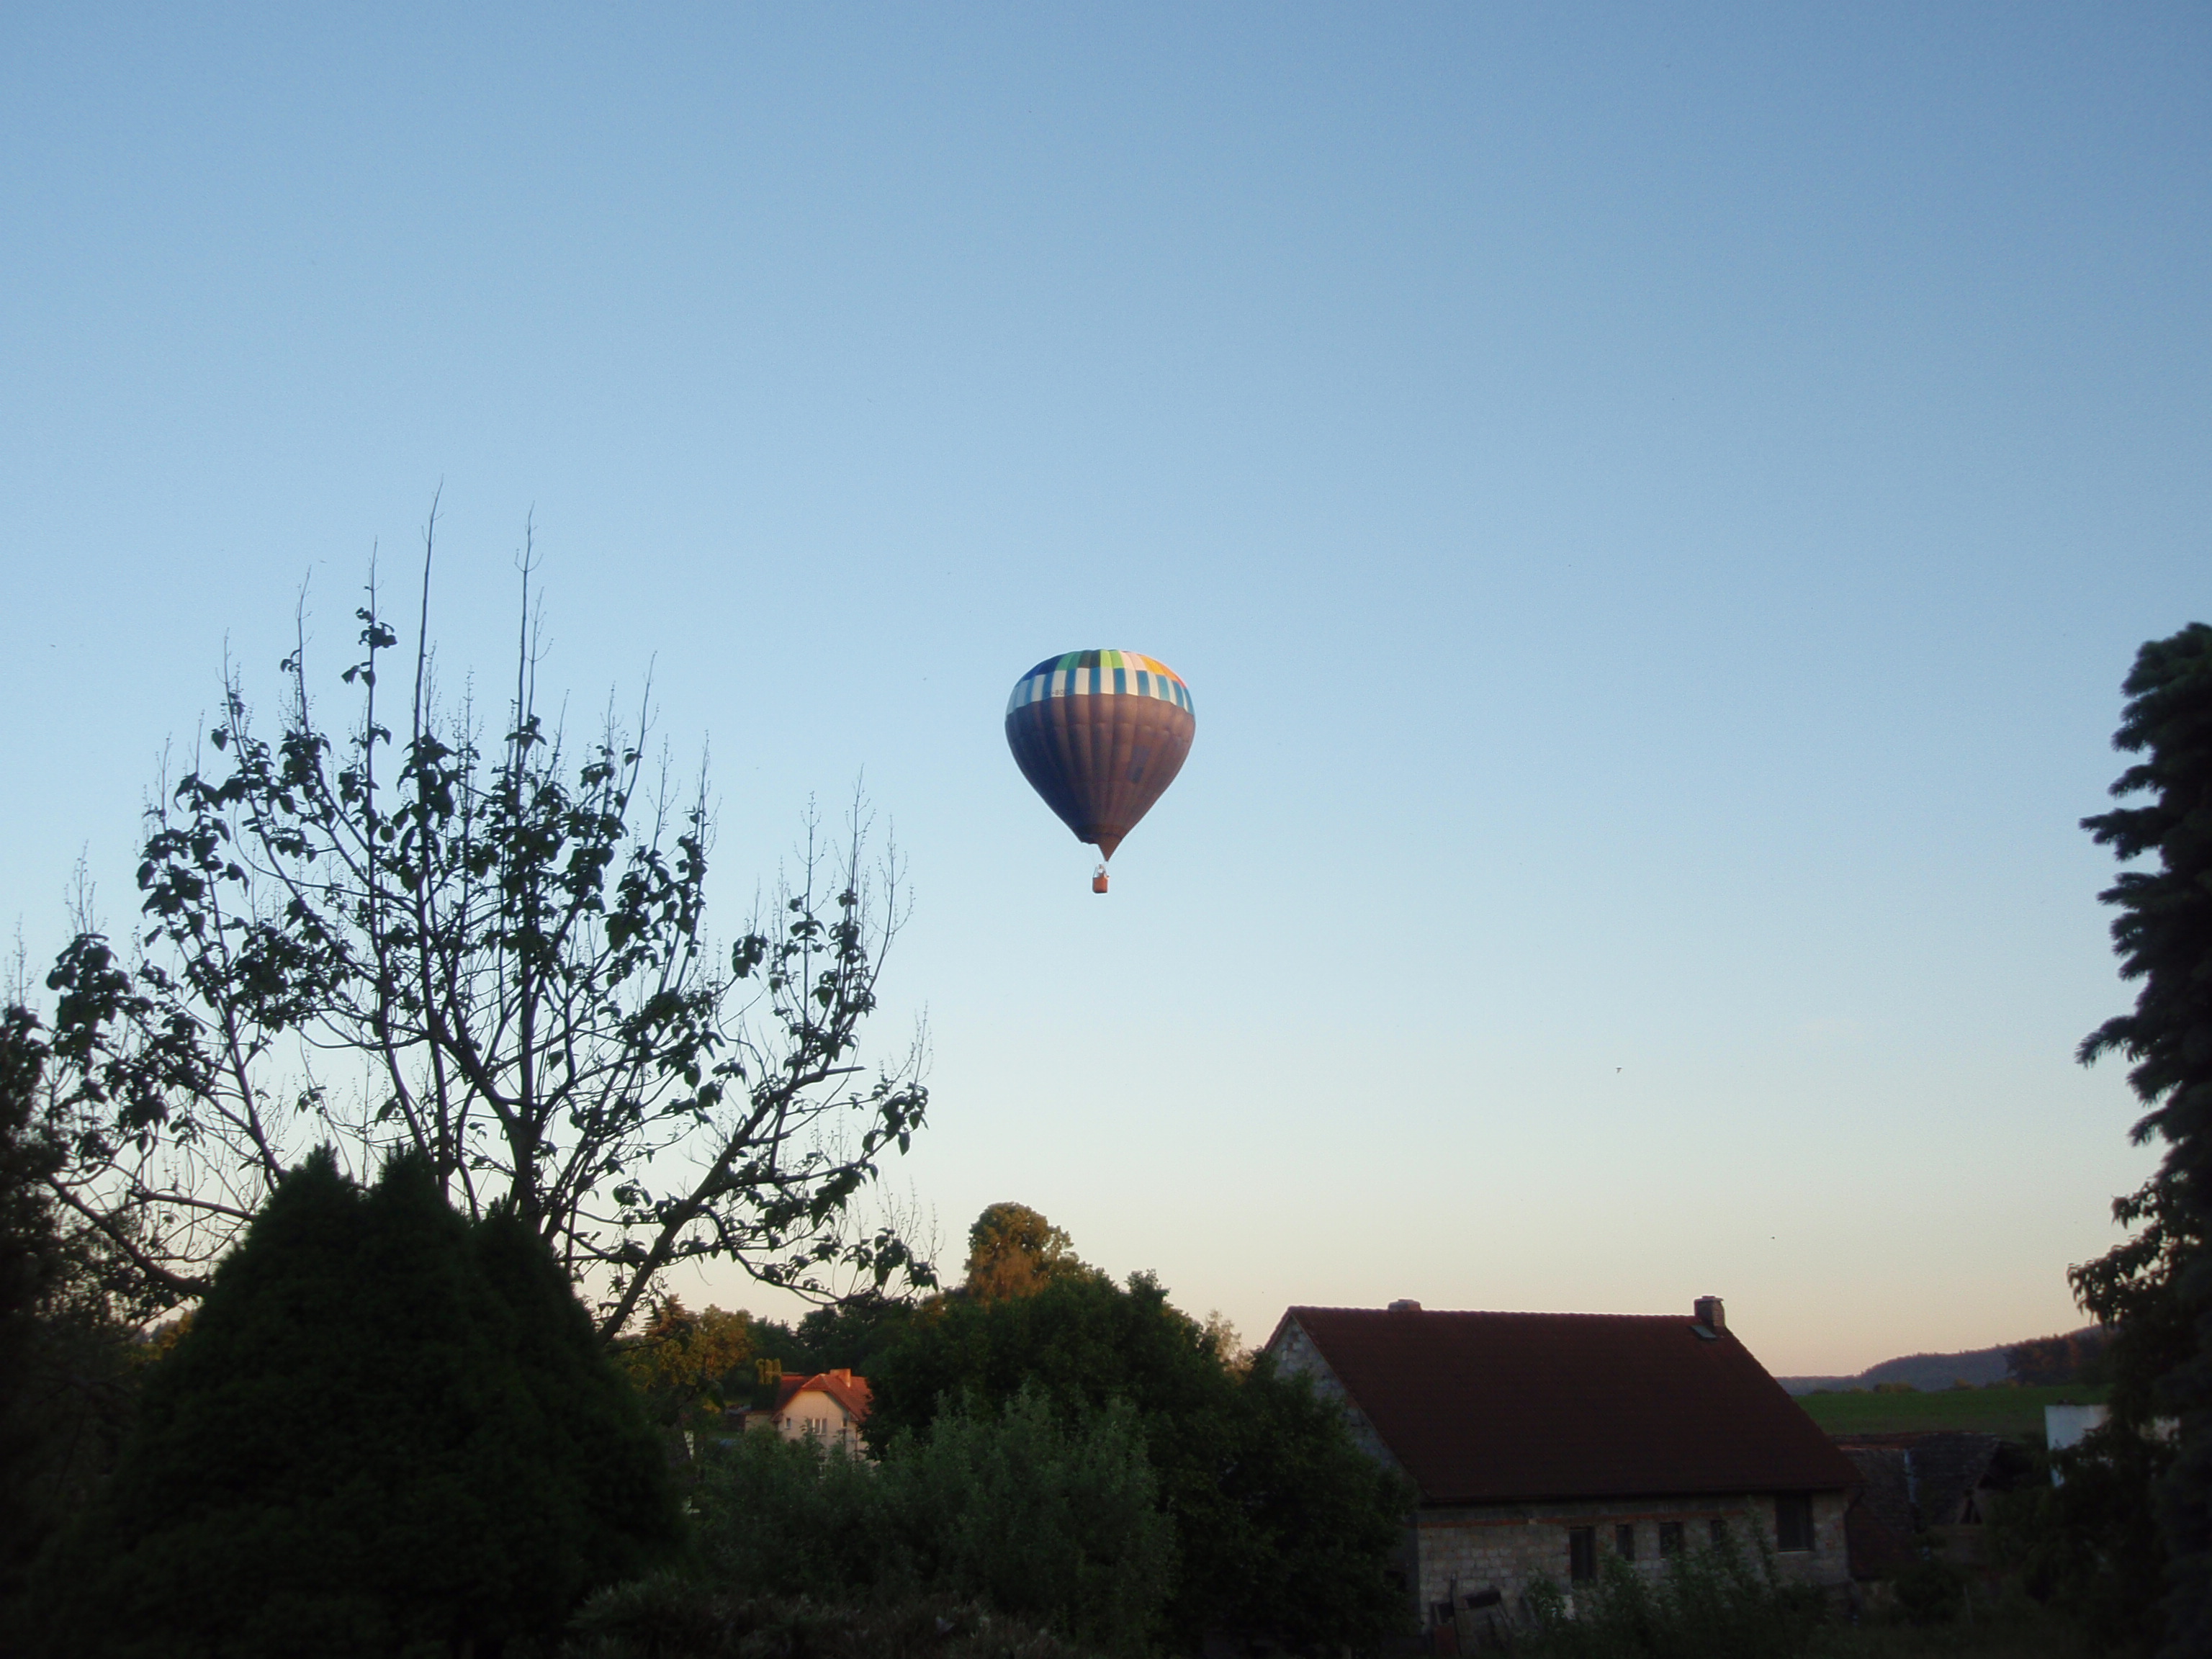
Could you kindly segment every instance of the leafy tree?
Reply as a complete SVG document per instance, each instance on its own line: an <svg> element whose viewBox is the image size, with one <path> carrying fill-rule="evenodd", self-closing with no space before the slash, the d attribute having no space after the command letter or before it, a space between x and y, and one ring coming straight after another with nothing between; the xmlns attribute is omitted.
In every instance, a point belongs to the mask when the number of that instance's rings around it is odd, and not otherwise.
<svg viewBox="0 0 2212 1659"><path fill-rule="evenodd" d="M1034 1294L1053 1281L1074 1274L1097 1274L1074 1255L1070 1237L1036 1211L1015 1202L1000 1202L988 1206L971 1227L963 1291L967 1296L983 1302Z"/></svg>
<svg viewBox="0 0 2212 1659"><path fill-rule="evenodd" d="M327 725L312 697L305 633L281 665L286 690L273 732L264 729L234 670L202 753L151 805L139 880L145 927L125 949L88 925L57 962L54 1060L67 1072L63 1129L72 1155L53 1189L174 1303L204 1290L208 1266L306 1149L325 1142L419 1152L442 1188L472 1216L502 1198L575 1277L602 1291L601 1340L623 1330L665 1268L700 1256L729 1259L763 1280L817 1296L927 1273L890 1227L856 1228L850 1206L890 1149L905 1152L927 1107L916 1047L863 1083L859 1044L902 914L895 861L872 864L860 809L835 848L810 823L795 871L724 954L705 932L705 886L712 836L704 774L688 792L647 776L641 734L610 714L581 749L541 712L527 626L496 740L487 741L474 697L441 700L428 631L431 540L427 537L417 637L405 655L371 573L355 659L338 677L354 703L343 726Z"/></svg>
<svg viewBox="0 0 2212 1659"><path fill-rule="evenodd" d="M2135 1433L2147 1432L2160 1413L2160 1379L2186 1364L2194 1349L2195 1333L2177 1285L2183 1267L2203 1253L2204 1241L2195 1218L2187 1213L2178 1187L2156 1175L2136 1192L2113 1200L2115 1219L2135 1231L2104 1256L2069 1268L2069 1279L2078 1303L2112 1333L2106 1350L2113 1386L2110 1401L2112 1419Z"/></svg>
<svg viewBox="0 0 2212 1659"><path fill-rule="evenodd" d="M2033 1599L2046 1605L2116 1653L2147 1653L2157 1644L2166 1557L2151 1493L2171 1460L2172 1449L2164 1441L2114 1420L2047 1459L2059 1480L2043 1479L2044 1470L2003 1497L1989 1516L1994 1553Z"/></svg>
<svg viewBox="0 0 2212 1659"><path fill-rule="evenodd" d="M679 1332L696 1319L712 1341L715 1321L742 1322L744 1342L743 1358L711 1378L703 1365L696 1370L701 1381L683 1399L714 1398L726 1406L748 1402L763 1409L774 1404L781 1377L842 1368L866 1376L876 1357L897 1342L916 1316L916 1304L911 1300L870 1289L810 1311L796 1323L712 1309L696 1317L677 1304ZM658 1387L649 1366L641 1371L636 1338L624 1338L617 1346L634 1377L649 1390Z"/></svg>
<svg viewBox="0 0 2212 1659"><path fill-rule="evenodd" d="M1176 1629L1231 1633L1315 1649L1365 1644L1393 1632L1404 1614L1402 1596L1384 1580L1413 1498L1399 1478L1360 1451L1335 1407L1315 1398L1304 1379L1280 1377L1264 1359L1241 1376L1230 1368L1217 1336L1170 1305L1157 1279L1139 1273L1124 1287L1088 1272L1059 1277L1031 1295L992 1300L940 1297L872 1368L869 1442L880 1449L927 1427L944 1405L971 1395L994 1408L1033 1388L1072 1417L1128 1402L1144 1434L1163 1511L1175 1522L1179 1567L1166 1618Z"/></svg>
<svg viewBox="0 0 2212 1659"><path fill-rule="evenodd" d="M2167 1556L2165 1650L2176 1655L2212 1652L2212 1255L2205 1248L2212 1231L2212 627L2195 623L2172 636L2144 644L2123 687L2129 699L2114 745L2140 757L2112 786L2115 797L2148 796L2148 802L2084 819L2084 827L2124 862L2155 856L2155 868L2124 870L2101 897L2119 910L2112 927L2124 978L2142 982L2134 1010L2106 1021L2081 1045L2084 1063L2116 1051L2130 1060L2130 1085L2146 1109L2132 1131L2137 1142L2161 1139L2166 1148L2157 1174L2144 1189L2114 1204L2118 1220L2148 1224L2102 1260L2072 1270L2075 1293L2099 1318L2121 1322L2113 1355L2116 1419L2138 1428L2153 1411L2178 1417L2180 1438L2170 1465L2157 1479L2158 1511Z"/></svg>
<svg viewBox="0 0 2212 1659"><path fill-rule="evenodd" d="M15 1321L34 1310L63 1277L62 1247L45 1181L63 1161L64 1151L38 1133L36 1111L46 1053L34 1016L18 1005L0 1012L0 1321Z"/></svg>
<svg viewBox="0 0 2212 1659"><path fill-rule="evenodd" d="M793 1327L777 1321L753 1320L750 1327L756 1352L787 1375L843 1368L867 1376L878 1358L901 1341L920 1316L915 1300L872 1285L808 1312ZM1018 1204L1002 1203L987 1207L972 1228L965 1278L952 1294L985 1300L1032 1293L1054 1279L1073 1274L1099 1275L1074 1255L1068 1236L1036 1212ZM763 1381L755 1394L757 1405L772 1404L775 1384Z"/></svg>
<svg viewBox="0 0 2212 1659"><path fill-rule="evenodd" d="M2110 1341L2107 1332L2093 1327L2087 1330L2037 1339L2008 1346L2005 1354L2008 1378L2025 1385L2100 1384L2111 1379L2106 1352Z"/></svg>
<svg viewBox="0 0 2212 1659"><path fill-rule="evenodd" d="M755 1403L764 1406L773 1400L774 1383L769 1378L784 1374L804 1374L824 1369L823 1362L809 1340L790 1322L752 1316L750 1323L757 1377L767 1397L757 1398ZM835 1314L835 1304L830 1309L814 1310Z"/></svg>
<svg viewBox="0 0 2212 1659"><path fill-rule="evenodd" d="M423 1158L401 1156L366 1194L343 1179L325 1152L289 1173L214 1277L198 1318L147 1382L139 1426L110 1486L60 1543L43 1579L44 1631L52 1652L75 1655L355 1655L487 1650L519 1638L546 1641L590 1590L642 1569L674 1543L676 1519L659 1445L536 1231L505 1204L471 1224L450 1209Z"/></svg>
<svg viewBox="0 0 2212 1659"><path fill-rule="evenodd" d="M866 1433L879 1453L898 1431L925 1429L940 1408L971 1392L992 1406L1002 1405L1033 1380L1060 1406L1098 1410L1116 1396L1130 1398L1148 1419L1173 1414L1195 1422L1228 1398L1229 1381L1198 1325L1169 1304L1158 1279L1139 1273L1125 1289L1100 1276L1071 1276L1032 1295L988 1303L949 1297L931 1304L906 1339L879 1358L870 1377L874 1396Z"/></svg>
<svg viewBox="0 0 2212 1659"><path fill-rule="evenodd" d="M18 1006L0 1015L0 1598L19 1590L22 1570L41 1540L44 1516L33 1494L44 1431L34 1357L40 1344L39 1314L64 1275L64 1252L43 1178L61 1163L62 1152L36 1136L34 1115L46 1051L32 1015Z"/></svg>
<svg viewBox="0 0 2212 1659"><path fill-rule="evenodd" d="M843 1368L867 1375L878 1358L901 1340L917 1316L916 1304L908 1299L878 1294L866 1294L810 1311L799 1322L797 1334L811 1370Z"/></svg>
<svg viewBox="0 0 2212 1659"><path fill-rule="evenodd" d="M731 1313L713 1306L695 1316L672 1295L660 1299L641 1333L623 1340L615 1350L618 1364L647 1402L649 1413L655 1421L672 1427L702 1401L720 1407L726 1380L737 1373L744 1395L751 1394L752 1328L748 1314Z"/></svg>
<svg viewBox="0 0 2212 1659"><path fill-rule="evenodd" d="M0 1607L12 1607L22 1592L29 1564L49 1536L87 1498L112 1462L135 1403L141 1344L111 1293L110 1275L97 1242L58 1211L46 1182L67 1154L45 1131L41 1110L46 1048L38 1020L20 1004L0 1012ZM7 1614L0 1614L0 1647L8 1646Z"/></svg>

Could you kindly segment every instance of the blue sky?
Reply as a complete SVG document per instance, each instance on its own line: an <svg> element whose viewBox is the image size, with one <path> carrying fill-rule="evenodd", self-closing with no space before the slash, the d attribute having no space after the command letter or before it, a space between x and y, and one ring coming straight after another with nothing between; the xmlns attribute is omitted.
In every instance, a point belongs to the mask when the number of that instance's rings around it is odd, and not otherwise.
<svg viewBox="0 0 2212 1659"><path fill-rule="evenodd" d="M447 663L500 672L525 519L546 562L550 683L587 710L652 678L658 732L684 758L712 745L726 925L789 843L805 801L866 786L909 858L916 912L890 970L887 1039L927 1016L936 1121L894 1178L936 1213L949 1255L986 1202L1030 1202L1111 1269L1158 1268L1179 1301L1261 1334L1292 1301L1659 1312L1713 1291L1773 1369L1823 1370L2070 1326L2063 1269L2112 1242L2106 1203L2148 1170L2118 1071L2073 1066L2080 1036L2124 1003L2094 897L2111 866L2075 826L2117 772L2118 685L2139 641L2212 613L2206 545L2210 18L2202 8L933 8L124 9L17 5L0 17L0 608L9 807L0 915L48 954L80 851L111 923L129 915L136 814L167 742L189 743L229 650L270 695L303 578L323 659L334 662L373 546L400 573L443 486L437 632ZM1046 653L1104 644L1159 655L1194 686L1200 734L1184 776L1118 857L1110 898L1007 757L999 718L1014 677Z"/></svg>

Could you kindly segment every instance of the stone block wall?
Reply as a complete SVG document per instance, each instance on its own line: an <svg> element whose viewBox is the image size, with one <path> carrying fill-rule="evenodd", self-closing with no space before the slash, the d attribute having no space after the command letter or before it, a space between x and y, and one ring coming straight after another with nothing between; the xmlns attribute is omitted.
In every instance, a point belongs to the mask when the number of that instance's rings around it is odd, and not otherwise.
<svg viewBox="0 0 2212 1659"><path fill-rule="evenodd" d="M1280 1374L1308 1377L1317 1396L1337 1403L1357 1442L1377 1461L1403 1470L1364 1413L1357 1406L1304 1330L1293 1322L1282 1331L1267 1350Z"/></svg>
<svg viewBox="0 0 2212 1659"><path fill-rule="evenodd" d="M1682 1523L1686 1549L1708 1547L1712 1520L1723 1520L1741 1547L1776 1549L1776 1514L1772 1495L1745 1495L1661 1499L1639 1498L1528 1505L1427 1506L1416 1519L1418 1603L1425 1628L1438 1624L1440 1608L1465 1612L1469 1599L1496 1590L1510 1616L1521 1616L1529 1583L1541 1577L1571 1593L1569 1534L1575 1527L1594 1527L1599 1562L1617 1553L1616 1528L1626 1523L1635 1529L1634 1571L1654 1577L1665 1571L1658 1530L1664 1521ZM1814 1550L1773 1553L1777 1571L1786 1581L1840 1589L1850 1576L1844 1531L1844 1494L1832 1492L1813 1498Z"/></svg>

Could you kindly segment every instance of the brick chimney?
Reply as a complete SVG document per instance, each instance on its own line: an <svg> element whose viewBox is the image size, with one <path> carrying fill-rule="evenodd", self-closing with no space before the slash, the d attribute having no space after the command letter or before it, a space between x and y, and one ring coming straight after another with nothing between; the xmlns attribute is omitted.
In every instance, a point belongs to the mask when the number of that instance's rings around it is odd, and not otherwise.
<svg viewBox="0 0 2212 1659"><path fill-rule="evenodd" d="M1711 1295L1697 1298L1693 1304L1694 1316L1698 1322L1717 1333L1726 1330L1724 1309L1722 1298Z"/></svg>

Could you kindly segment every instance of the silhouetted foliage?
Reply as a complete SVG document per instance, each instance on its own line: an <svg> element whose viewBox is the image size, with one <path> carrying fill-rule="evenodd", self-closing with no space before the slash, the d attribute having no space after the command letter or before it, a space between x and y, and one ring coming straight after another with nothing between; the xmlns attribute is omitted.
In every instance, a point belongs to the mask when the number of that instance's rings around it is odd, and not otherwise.
<svg viewBox="0 0 2212 1659"><path fill-rule="evenodd" d="M46 1053L34 1018L21 1007L9 1007L0 1018L0 1604L20 1591L22 1571L47 1530L47 1508L36 1497L42 1443L51 1430L37 1397L42 1393L34 1357L40 1344L40 1314L64 1275L64 1254L45 1181L65 1154L38 1134L34 1119Z"/></svg>
<svg viewBox="0 0 2212 1659"><path fill-rule="evenodd" d="M713 1305L696 1315L673 1296L659 1298L643 1329L618 1341L614 1351L618 1365L639 1392L653 1422L672 1428L702 1413L718 1413L726 1404L741 1403L753 1396L753 1328L750 1316L741 1310L732 1314Z"/></svg>
<svg viewBox="0 0 2212 1659"><path fill-rule="evenodd" d="M901 909L895 864L872 873L860 809L834 851L810 822L798 867L724 956L704 931L711 831L704 775L687 792L647 778L641 733L609 714L580 756L539 711L526 627L498 738L486 743L476 707L441 705L427 631L429 562L426 544L422 626L410 661L371 579L354 662L338 676L356 702L342 728L325 725L312 700L304 637L282 664L287 695L273 735L255 720L245 682L233 673L205 749L150 807L139 881L144 929L126 951L88 927L55 965L55 1060L67 1073L69 1161L55 1182L173 1302L194 1296L235 1231L307 1146L326 1140L420 1153L448 1196L473 1215L503 1197L574 1278L605 1291L601 1339L624 1329L665 1267L709 1256L817 1297L926 1272L891 1228L854 1231L850 1202L923 1121L919 1047L866 1083L858 1048Z"/></svg>
<svg viewBox="0 0 2212 1659"><path fill-rule="evenodd" d="M1176 1524L1177 1578L1164 1617L1177 1631L1227 1632L1306 1649L1371 1644L1408 1618L1403 1595L1384 1580L1413 1498L1401 1480L1359 1449L1334 1406L1316 1399L1304 1378L1282 1378L1263 1360L1243 1376L1233 1373L1206 1329L1170 1305L1158 1281L1140 1273L1124 1288L1090 1273L1059 1277L1032 1294L988 1302L950 1297L931 1304L906 1338L876 1361L869 1376L876 1397L866 1431L879 1449L902 1431L921 1431L944 1403L969 1395L996 1406L1036 1387L1064 1413L1096 1413L1121 1400L1134 1407L1158 1481L1158 1502Z"/></svg>
<svg viewBox="0 0 2212 1659"><path fill-rule="evenodd" d="M824 1602L811 1599L752 1595L672 1573L617 1587L596 1596L574 1621L574 1636L562 1651L570 1659L1083 1659L1089 1650L986 1607L946 1596L873 1597L860 1601Z"/></svg>
<svg viewBox="0 0 2212 1659"><path fill-rule="evenodd" d="M1018 1203L1000 1201L987 1207L972 1226L962 1293L982 1302L1031 1295L1060 1278L1097 1273L1075 1255L1070 1237L1036 1211Z"/></svg>
<svg viewBox="0 0 2212 1659"><path fill-rule="evenodd" d="M138 1425L112 1481L44 1563L36 1596L46 1650L58 1655L386 1655L553 1638L571 1610L593 1589L641 1571L676 1541L676 1518L659 1444L597 1343L589 1319L534 1230L503 1205L471 1226L448 1207L423 1159L400 1157L366 1194L346 1181L323 1152L286 1176L214 1279L190 1328L147 1379Z"/></svg>
<svg viewBox="0 0 2212 1659"><path fill-rule="evenodd" d="M2101 1260L2071 1270L2077 1297L2102 1321L2122 1326L2113 1351L2115 1423L2139 1435L2154 1413L2178 1417L2180 1434L2171 1462L2157 1476L2157 1510L2166 1554L2165 1651L2177 1656L2212 1652L2212 627L2196 623L2172 636L2144 644L2123 687L2129 699L2114 745L2142 757L2112 785L2115 797L2148 796L2148 802L2084 819L2084 827L2124 862L2154 857L2155 868L2124 870L2102 897L2119 911L2111 927L2124 977L2142 984L2133 1012L2111 1018L2081 1045L2084 1063L2116 1050L2130 1059L2129 1083L2147 1109L2133 1128L2136 1141L2161 1138L2166 1150L2152 1182L2114 1206L2117 1218L2142 1231Z"/></svg>
<svg viewBox="0 0 2212 1659"><path fill-rule="evenodd" d="M1133 1413L1125 1401L1064 1419L1038 1389L1026 1390L997 1410L970 1401L941 1413L926 1430L895 1436L879 1467L811 1441L756 1431L711 1450L697 1492L696 1568L707 1582L750 1595L805 1595L831 1601L923 1593L975 1600L1104 1652L1140 1652L1152 1632L1170 1582L1172 1525L1156 1506L1154 1478Z"/></svg>
<svg viewBox="0 0 2212 1659"><path fill-rule="evenodd" d="M875 1293L866 1293L842 1303L811 1310L800 1322L796 1334L813 1370L844 1368L866 1375L878 1357L900 1341L916 1316L916 1305L911 1300Z"/></svg>
<svg viewBox="0 0 2212 1659"><path fill-rule="evenodd" d="M2170 1444L2115 1421L2041 1461L2035 1478L2023 1482L1996 1504L1988 1523L1996 1555L2030 1596L2064 1616L2115 1653L2148 1652L2159 1639L2166 1555L2151 1496L2172 1454Z"/></svg>
<svg viewBox="0 0 2212 1659"><path fill-rule="evenodd" d="M1724 1536L1718 1544L1695 1547L1668 1558L1656 1577L1641 1572L1617 1556L1608 1555L1597 1583L1576 1589L1571 1607L1558 1585L1544 1579L1532 1584L1528 1598L1535 1633L1518 1646L1539 1659L1792 1659L1805 1650L1825 1614L1822 1594L1817 1588L1784 1584L1765 1552L1747 1553Z"/></svg>
<svg viewBox="0 0 2212 1659"><path fill-rule="evenodd" d="M743 1364L724 1373L718 1386L702 1394L730 1407L750 1406L764 1409L775 1405L781 1376L805 1375L839 1368L866 1376L876 1358L899 1341L916 1316L915 1302L868 1288L846 1298L811 1310L795 1323L739 1312L720 1317L744 1321L748 1356Z"/></svg>
<svg viewBox="0 0 2212 1659"><path fill-rule="evenodd" d="M112 1463L135 1407L138 1375L148 1350L111 1295L109 1265L96 1238L58 1206L47 1180L67 1157L46 1129L42 1107L46 1049L40 1024L27 1009L16 1005L0 1013L0 1648L7 1647L31 1562L51 1535L86 1500Z"/></svg>
<svg viewBox="0 0 2212 1659"><path fill-rule="evenodd" d="M2056 1386L2071 1383L2101 1384L2110 1380L2111 1365L2107 1351L2112 1334L2105 1328L2094 1328L2043 1338L2014 1345L2006 1350L2007 1377L2025 1386Z"/></svg>

